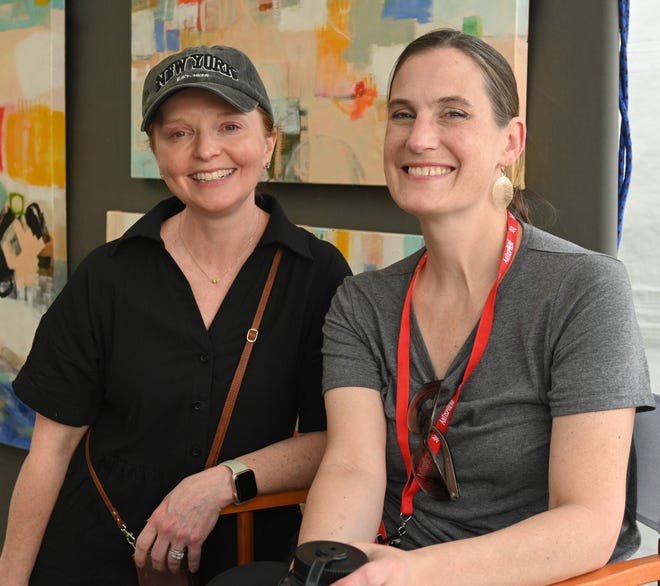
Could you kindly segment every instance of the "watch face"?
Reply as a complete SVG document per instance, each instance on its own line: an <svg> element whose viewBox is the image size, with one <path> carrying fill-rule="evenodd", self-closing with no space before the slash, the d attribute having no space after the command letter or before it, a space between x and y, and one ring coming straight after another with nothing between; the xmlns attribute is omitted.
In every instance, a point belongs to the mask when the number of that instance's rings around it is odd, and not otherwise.
<svg viewBox="0 0 660 586"><path fill-rule="evenodd" d="M256 479L253 470L246 470L235 476L235 482L237 502L241 503L251 499L257 496L257 490Z"/></svg>

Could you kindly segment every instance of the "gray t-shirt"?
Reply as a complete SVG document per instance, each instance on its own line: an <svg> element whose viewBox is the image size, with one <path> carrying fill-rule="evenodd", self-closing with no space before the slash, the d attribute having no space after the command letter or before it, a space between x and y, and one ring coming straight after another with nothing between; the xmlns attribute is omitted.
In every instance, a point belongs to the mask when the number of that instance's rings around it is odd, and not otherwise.
<svg viewBox="0 0 660 586"><path fill-rule="evenodd" d="M414 499L414 514L400 547L408 549L490 533L548 509L548 469L551 423L554 416L629 407L652 407L653 401L644 349L633 306L630 284L625 268L618 260L583 248L524 224L523 241L508 272L499 287L492 331L485 352L463 389L446 434L452 453L461 495L457 502L436 501L420 491ZM324 327L324 390L351 386L371 388L381 392L387 423L387 485L383 518L388 534L398 528L401 492L407 477L396 437L395 414L397 366L396 357L402 306L413 271L421 254L417 253L385 269L348 277L336 293ZM412 310L410 382L411 401L420 387L436 377ZM447 372L438 404L444 406L460 384L476 333L476 326ZM637 528L628 515L613 560L631 555L640 544Z"/></svg>

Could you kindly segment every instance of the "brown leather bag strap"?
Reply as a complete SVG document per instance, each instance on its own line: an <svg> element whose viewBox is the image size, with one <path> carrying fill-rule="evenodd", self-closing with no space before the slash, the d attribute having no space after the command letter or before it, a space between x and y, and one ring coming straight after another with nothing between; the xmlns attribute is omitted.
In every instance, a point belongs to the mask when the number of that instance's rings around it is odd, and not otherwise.
<svg viewBox="0 0 660 586"><path fill-rule="evenodd" d="M212 447L206 462L205 469L215 465L225 436L238 393L254 343L257 339L259 328L283 253L281 247L276 250L272 263L251 328L247 332L245 345L230 387L229 393L222 412ZM116 509L112 504L100 481L91 461L90 452L90 443L91 427L87 432L85 442L85 456L90 475L99 493L121 532L123 533L128 543L134 548L136 539L132 533L128 531L124 522Z"/></svg>
<svg viewBox="0 0 660 586"><path fill-rule="evenodd" d="M220 451L226 434L237 396L247 365L254 344L258 336L260 323L272 288L282 255L282 247L276 251L251 328L247 332L245 345L233 378L220 418L212 446L205 464L205 469L215 466L218 461Z"/></svg>
<svg viewBox="0 0 660 586"><path fill-rule="evenodd" d="M91 428L89 428L86 434L85 443L85 456L90 475L96 487L106 506L113 517L118 527L123 534L129 544L134 548L136 539L133 534L129 532L124 522L118 512L112 504L100 481L92 464L90 456L90 442Z"/></svg>

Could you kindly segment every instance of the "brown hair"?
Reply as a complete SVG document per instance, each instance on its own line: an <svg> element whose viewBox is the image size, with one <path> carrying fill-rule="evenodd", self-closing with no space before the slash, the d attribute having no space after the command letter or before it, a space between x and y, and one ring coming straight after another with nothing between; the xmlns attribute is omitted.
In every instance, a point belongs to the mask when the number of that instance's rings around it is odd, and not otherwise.
<svg viewBox="0 0 660 586"><path fill-rule="evenodd" d="M452 48L460 51L473 60L481 69L486 89L493 109L495 121L500 127L506 126L511 119L519 115L519 99L515 76L507 60L493 47L479 38L453 29L444 28L431 31L410 42L399 56L391 73L388 91L388 100L390 96L392 84L402 65L412 56L438 48ZM510 205L511 211L522 221L529 222L529 210L521 189L517 186L514 190L514 197ZM515 167L519 167L522 162L520 159Z"/></svg>

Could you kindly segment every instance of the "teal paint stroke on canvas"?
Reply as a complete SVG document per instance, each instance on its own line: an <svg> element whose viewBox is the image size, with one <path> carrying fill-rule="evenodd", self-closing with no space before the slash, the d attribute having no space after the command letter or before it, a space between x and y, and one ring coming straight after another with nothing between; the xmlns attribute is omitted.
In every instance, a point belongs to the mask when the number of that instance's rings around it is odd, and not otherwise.
<svg viewBox="0 0 660 586"><path fill-rule="evenodd" d="M65 0L54 0L38 3L34 0L0 0L0 31L14 30L39 26L48 27L50 20L50 12L52 9L63 10L64 6Z"/></svg>

